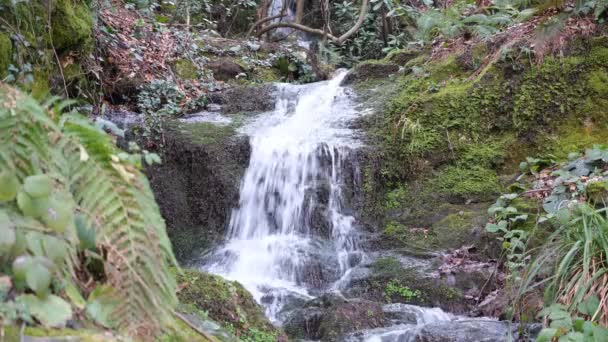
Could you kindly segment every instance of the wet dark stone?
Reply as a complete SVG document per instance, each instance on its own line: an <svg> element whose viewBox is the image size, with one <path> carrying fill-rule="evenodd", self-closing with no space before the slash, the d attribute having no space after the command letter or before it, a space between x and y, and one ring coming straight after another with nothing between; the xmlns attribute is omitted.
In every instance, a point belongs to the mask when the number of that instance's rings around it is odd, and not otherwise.
<svg viewBox="0 0 608 342"><path fill-rule="evenodd" d="M336 341L342 336L351 332L359 330L375 328L385 326L388 322L379 303L363 300L348 300L336 294L325 294L306 303L303 308L295 310L290 314L284 325L284 329L290 337L295 338L318 340L331 342Z"/></svg>

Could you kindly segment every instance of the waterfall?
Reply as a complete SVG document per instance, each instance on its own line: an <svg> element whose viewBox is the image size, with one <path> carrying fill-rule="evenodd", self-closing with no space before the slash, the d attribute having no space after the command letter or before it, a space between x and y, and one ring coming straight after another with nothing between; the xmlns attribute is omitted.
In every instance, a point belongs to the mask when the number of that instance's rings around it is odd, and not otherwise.
<svg viewBox="0 0 608 342"><path fill-rule="evenodd" d="M295 298L306 299L332 289L348 271L366 257L357 244L359 239L354 217L348 213L344 192L345 184L353 180L343 170L356 166L352 157L352 149L358 146L357 132L346 125L357 115L347 90L339 85L346 73L342 72L329 81L305 85L277 85L275 110L261 115L258 119L244 127L243 131L250 135L252 151L249 165L241 184L239 206L233 210L228 227L226 244L214 252L204 267L209 271L240 282L251 292L256 300L264 305L268 316L276 322L284 305Z"/></svg>

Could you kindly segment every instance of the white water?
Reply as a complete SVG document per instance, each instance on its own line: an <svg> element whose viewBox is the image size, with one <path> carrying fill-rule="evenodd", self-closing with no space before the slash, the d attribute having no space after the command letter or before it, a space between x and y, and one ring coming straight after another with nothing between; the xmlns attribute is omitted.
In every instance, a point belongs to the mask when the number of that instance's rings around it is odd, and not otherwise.
<svg viewBox="0 0 608 342"><path fill-rule="evenodd" d="M283 22L293 22L295 19L295 13L293 10L294 0L272 0L270 6L268 16L270 17L283 14L284 16L280 18L272 20L272 23ZM283 35L287 35L289 34L294 30L287 28L279 28L275 31Z"/></svg>
<svg viewBox="0 0 608 342"><path fill-rule="evenodd" d="M350 269L365 257L358 247L358 240L353 217L344 213L342 187L344 180L343 163L347 162L351 149L359 144L355 131L346 127L347 123L357 116L347 90L339 86L346 72L340 72L333 80L307 85L278 84L276 110L261 115L256 121L244 127L243 132L250 135L252 151L249 165L241 184L239 206L232 211L226 244L214 253L207 267L209 271L240 282L251 292L256 300L264 304L268 316L276 322L278 313L287 300L294 297L311 298L314 292L331 290ZM322 202L313 194L326 192L326 203L322 203L321 218L315 216L314 208ZM329 230L324 237L319 221L328 222Z"/></svg>

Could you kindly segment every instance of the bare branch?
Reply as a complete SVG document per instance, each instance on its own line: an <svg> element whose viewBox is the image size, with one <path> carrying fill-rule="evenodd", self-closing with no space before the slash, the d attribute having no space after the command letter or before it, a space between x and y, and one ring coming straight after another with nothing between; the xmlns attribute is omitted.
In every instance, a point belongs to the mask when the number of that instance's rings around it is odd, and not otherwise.
<svg viewBox="0 0 608 342"><path fill-rule="evenodd" d="M266 27L259 31L256 35L260 36L268 31L283 27L290 28L313 34L322 36L326 37L331 40L334 44L339 45L343 44L343 43L360 29L364 22L368 11L369 0L362 0L361 8L360 10L358 19L354 26L345 33L339 37L330 34L319 29L315 29L304 25L293 23L282 22L273 24Z"/></svg>
<svg viewBox="0 0 608 342"><path fill-rule="evenodd" d="M247 37L251 36L251 35L255 29L257 27L269 21L270 21L284 17L287 14L280 14L272 16L263 18L257 21L252 25L247 33Z"/></svg>

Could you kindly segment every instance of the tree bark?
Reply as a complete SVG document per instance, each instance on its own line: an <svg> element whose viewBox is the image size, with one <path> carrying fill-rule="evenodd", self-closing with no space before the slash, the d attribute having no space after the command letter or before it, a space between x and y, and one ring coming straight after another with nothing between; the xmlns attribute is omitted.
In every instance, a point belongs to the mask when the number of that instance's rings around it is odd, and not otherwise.
<svg viewBox="0 0 608 342"><path fill-rule="evenodd" d="M368 11L369 4L369 0L362 0L361 8L360 10L358 19L354 26L350 28L347 32L338 37L323 31L319 29L315 29L304 25L293 23L282 22L273 24L266 27L259 31L256 35L260 36L269 31L278 28L284 27L291 28L302 31L321 36L325 36L332 41L335 45L341 45L349 38L359 30L363 24Z"/></svg>
<svg viewBox="0 0 608 342"><path fill-rule="evenodd" d="M297 24L301 24L303 19L305 6L306 0L297 0L296 4L295 23Z"/></svg>

